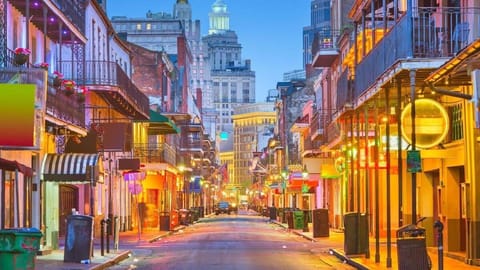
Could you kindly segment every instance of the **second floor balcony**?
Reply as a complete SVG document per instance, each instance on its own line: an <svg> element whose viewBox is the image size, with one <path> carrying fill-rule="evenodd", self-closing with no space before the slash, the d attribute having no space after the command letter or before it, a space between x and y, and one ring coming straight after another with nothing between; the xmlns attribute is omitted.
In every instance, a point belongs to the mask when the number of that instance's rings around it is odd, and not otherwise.
<svg viewBox="0 0 480 270"><path fill-rule="evenodd" d="M105 61L87 61L83 62L75 61L61 61L59 64L61 73L63 74L65 79L70 79L75 81L79 84L87 86L89 91L93 91L99 95L123 114L132 117L133 119L140 120L148 119L149 115L149 101L147 96L142 92L136 86L118 63Z"/></svg>
<svg viewBox="0 0 480 270"><path fill-rule="evenodd" d="M143 144L139 143L133 145L134 158L139 158L141 163L167 163L176 166L176 153L175 148L170 145L166 143L148 144Z"/></svg>
<svg viewBox="0 0 480 270"><path fill-rule="evenodd" d="M354 69L355 80L354 93L354 99L358 98L376 82L381 75L402 61L416 62L415 69L420 70L435 69L480 36L480 29L477 24L480 17L480 9L476 8L443 7L421 7L414 9L411 13L407 13L396 21L378 42L370 46L358 44L360 39L357 39L357 47L367 46L366 54L358 53L358 63ZM422 74L417 73L418 80L422 80ZM361 29L357 37L362 35Z"/></svg>

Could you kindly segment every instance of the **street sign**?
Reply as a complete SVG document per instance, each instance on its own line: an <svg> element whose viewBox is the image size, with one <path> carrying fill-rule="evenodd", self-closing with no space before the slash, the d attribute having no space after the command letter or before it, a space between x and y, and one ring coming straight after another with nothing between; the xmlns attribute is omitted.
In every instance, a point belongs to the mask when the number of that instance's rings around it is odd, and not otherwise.
<svg viewBox="0 0 480 270"><path fill-rule="evenodd" d="M407 171L411 173L415 173L420 172L422 171L421 164L420 150L410 150L408 151L407 152Z"/></svg>

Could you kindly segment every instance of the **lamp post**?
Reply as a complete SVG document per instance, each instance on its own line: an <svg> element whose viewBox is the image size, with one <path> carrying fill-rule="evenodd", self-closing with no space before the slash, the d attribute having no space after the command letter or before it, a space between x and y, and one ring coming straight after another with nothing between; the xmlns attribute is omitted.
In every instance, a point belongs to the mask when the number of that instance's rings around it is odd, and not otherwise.
<svg viewBox="0 0 480 270"><path fill-rule="evenodd" d="M308 186L305 182L307 178L308 180L309 174L305 164L302 173L303 184L302 185L302 194L308 192ZM309 231L308 224L308 220L309 220L308 216L309 212L308 208L310 208L308 205L307 209L304 209L303 216L304 217L303 220L304 221L303 232L307 232Z"/></svg>

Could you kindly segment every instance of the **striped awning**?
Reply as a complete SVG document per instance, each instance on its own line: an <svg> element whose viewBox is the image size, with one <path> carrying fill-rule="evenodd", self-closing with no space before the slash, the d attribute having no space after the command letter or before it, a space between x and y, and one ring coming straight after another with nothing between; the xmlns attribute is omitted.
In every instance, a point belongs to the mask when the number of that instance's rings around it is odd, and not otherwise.
<svg viewBox="0 0 480 270"><path fill-rule="evenodd" d="M47 154L44 159L42 165L42 180L46 181L65 182L81 182L79 183L103 182L103 162L101 156L98 154L70 153L64 154Z"/></svg>

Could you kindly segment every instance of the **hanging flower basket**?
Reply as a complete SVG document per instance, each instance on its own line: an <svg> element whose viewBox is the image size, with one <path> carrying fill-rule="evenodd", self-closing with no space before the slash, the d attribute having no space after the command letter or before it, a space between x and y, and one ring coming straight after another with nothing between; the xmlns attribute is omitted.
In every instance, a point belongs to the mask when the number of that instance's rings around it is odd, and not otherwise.
<svg viewBox="0 0 480 270"><path fill-rule="evenodd" d="M71 80L63 80L62 84L63 84L65 94L68 96L69 96L75 93L75 82Z"/></svg>
<svg viewBox="0 0 480 270"><path fill-rule="evenodd" d="M48 71L49 64L44 62L37 64L36 67L43 69L47 71Z"/></svg>
<svg viewBox="0 0 480 270"><path fill-rule="evenodd" d="M60 88L63 82L63 74L58 71L54 71L53 73L55 77L54 77L53 81L53 85L56 89Z"/></svg>
<svg viewBox="0 0 480 270"><path fill-rule="evenodd" d="M23 65L27 62L29 57L28 55L20 54L15 54L14 59L14 61L15 65L19 66Z"/></svg>
<svg viewBox="0 0 480 270"><path fill-rule="evenodd" d="M85 86L81 86L83 87L79 87L79 91L77 93L77 102L81 103L85 102L86 97L86 93L88 90L89 89Z"/></svg>
<svg viewBox="0 0 480 270"><path fill-rule="evenodd" d="M74 88L66 87L65 86L64 92L66 96L70 96L74 94L75 93Z"/></svg>
<svg viewBox="0 0 480 270"><path fill-rule="evenodd" d="M29 56L31 52L29 49L23 48L16 48L14 51L14 64L18 66L24 65L28 60Z"/></svg>

